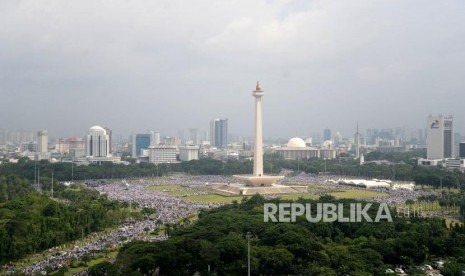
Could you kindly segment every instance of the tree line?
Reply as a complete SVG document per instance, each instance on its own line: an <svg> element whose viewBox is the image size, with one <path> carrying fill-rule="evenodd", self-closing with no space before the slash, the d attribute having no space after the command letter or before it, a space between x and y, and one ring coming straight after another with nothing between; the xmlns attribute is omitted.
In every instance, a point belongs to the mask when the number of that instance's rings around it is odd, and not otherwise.
<svg viewBox="0 0 465 276"><path fill-rule="evenodd" d="M422 167L417 165L416 160L424 155L424 151L420 150L404 153L386 153L372 152L367 155L367 163L360 165L356 159L342 158L327 160L320 158L314 158L298 160L286 160L276 154L264 154L264 171L268 174L278 174L284 169L314 174L327 174L365 178L373 178L403 181L413 181L417 184L439 187L457 188L465 185L465 174L457 170L450 171L437 167ZM74 166L70 163L50 163L46 161L35 162L23 157L17 164L6 163L0 164L0 174L14 174L23 176L34 182L35 171L40 170L40 174L44 176L50 176L53 171L56 178L62 181L92 179L146 177L157 177L173 172L180 172L195 175L220 175L251 174L253 169L253 162L249 160L228 160L224 161L207 158L177 163L157 164L145 163L125 165L106 162L99 164L91 164L87 166ZM381 159L395 163L379 164L368 161Z"/></svg>
<svg viewBox="0 0 465 276"><path fill-rule="evenodd" d="M95 191L82 187L74 186L69 188L54 181L54 197L51 199L51 179L41 178L43 185L40 192L35 189L27 179L14 175L0 175L0 265L23 258L31 254L81 238L93 232L101 231L108 227L119 225L129 217L134 215L127 209L125 204L109 200Z"/></svg>

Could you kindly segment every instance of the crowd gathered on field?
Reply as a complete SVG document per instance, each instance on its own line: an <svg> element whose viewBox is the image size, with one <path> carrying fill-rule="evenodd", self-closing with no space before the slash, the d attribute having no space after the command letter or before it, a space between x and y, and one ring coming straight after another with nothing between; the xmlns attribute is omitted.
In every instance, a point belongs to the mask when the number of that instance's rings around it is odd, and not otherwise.
<svg viewBox="0 0 465 276"><path fill-rule="evenodd" d="M128 203L143 208L150 208L156 210L156 217L146 217L141 220L129 220L123 226L110 232L97 234L93 237L89 237L80 243L67 248L61 247L50 249L49 254L45 253L46 257L32 264L25 266L21 271L28 275L39 273L48 269L55 270L70 265L70 260L80 260L84 255L99 253L121 245L129 241L148 238L147 232L151 231L169 223L176 223L183 219L194 215L202 208L213 208L222 204L217 203L192 202L180 194L172 194L163 189L149 189L153 186L164 186L175 185L180 186L191 195L203 195L211 193L208 186L215 183L237 183L238 181L231 176L206 175L202 176L180 175L157 178L117 180L91 180L84 182L90 187L98 191L109 199ZM359 187L341 185L336 181L332 181L330 176L324 176L308 174L291 174L287 172L281 172L288 176L279 184L286 185L305 184L319 189L310 189L310 193L322 194L341 189L346 190L351 189L367 190ZM405 203L409 199L416 201L419 197L439 193L435 191L418 189L411 190L397 189L398 190L376 188L371 190L382 193L383 196L367 198L363 200L388 203L389 205ZM162 240L168 238L164 233L152 235L151 239ZM13 266L3 268L13 270Z"/></svg>

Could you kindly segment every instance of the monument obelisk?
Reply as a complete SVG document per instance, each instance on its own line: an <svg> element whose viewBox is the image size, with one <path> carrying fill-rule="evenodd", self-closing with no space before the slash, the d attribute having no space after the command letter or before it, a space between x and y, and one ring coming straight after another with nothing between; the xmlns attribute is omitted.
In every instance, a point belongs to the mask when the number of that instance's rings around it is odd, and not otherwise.
<svg viewBox="0 0 465 276"><path fill-rule="evenodd" d="M262 97L264 96L264 92L261 88L259 83L257 80L256 89L251 93L255 98L255 143L254 156L253 175L236 175L236 177L244 181L247 186L254 187L268 187L276 183L276 181L284 178L284 176L271 176L263 174L263 145L262 140L263 136L262 129Z"/></svg>
<svg viewBox="0 0 465 276"><path fill-rule="evenodd" d="M253 176L263 176L263 156L262 133L262 96L264 96L264 91L261 90L260 84L257 80L256 88L252 94L255 98L255 142L254 157Z"/></svg>

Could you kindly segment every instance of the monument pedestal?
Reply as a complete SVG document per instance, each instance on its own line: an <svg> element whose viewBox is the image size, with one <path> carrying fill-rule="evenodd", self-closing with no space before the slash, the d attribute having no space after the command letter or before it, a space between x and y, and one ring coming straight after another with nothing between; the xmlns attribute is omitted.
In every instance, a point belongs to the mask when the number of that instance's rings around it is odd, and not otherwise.
<svg viewBox="0 0 465 276"><path fill-rule="evenodd" d="M247 175L235 175L233 176L245 182L246 185L250 187L268 187L280 180L284 178L284 176L277 176L265 175L261 176Z"/></svg>
<svg viewBox="0 0 465 276"><path fill-rule="evenodd" d="M223 184L217 183L211 185L213 190L218 194L226 196L249 195L259 194L262 195L280 195L302 193L307 193L309 187L305 186L288 186L275 184L270 186L260 187L252 187L239 183L227 184Z"/></svg>

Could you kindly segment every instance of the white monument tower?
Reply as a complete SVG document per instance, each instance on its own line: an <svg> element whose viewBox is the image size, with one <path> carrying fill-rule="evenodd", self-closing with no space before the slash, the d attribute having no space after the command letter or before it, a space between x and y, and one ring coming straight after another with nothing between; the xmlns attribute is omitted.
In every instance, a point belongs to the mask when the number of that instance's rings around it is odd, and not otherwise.
<svg viewBox="0 0 465 276"><path fill-rule="evenodd" d="M268 176L263 174L263 155L262 132L262 97L264 96L264 92L261 88L259 82L257 81L256 89L254 90L252 94L255 98L255 143L254 158L253 175L239 175L235 177L237 177L245 182L247 186L254 187L268 187L276 183L276 181L284 178L284 176Z"/></svg>
<svg viewBox="0 0 465 276"><path fill-rule="evenodd" d="M257 81L256 89L254 90L252 94L255 98L255 142L254 157L253 176L259 176L259 177L263 175L263 156L262 133L262 101L261 99L265 92L261 90L260 83Z"/></svg>

